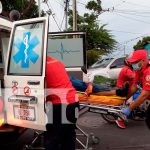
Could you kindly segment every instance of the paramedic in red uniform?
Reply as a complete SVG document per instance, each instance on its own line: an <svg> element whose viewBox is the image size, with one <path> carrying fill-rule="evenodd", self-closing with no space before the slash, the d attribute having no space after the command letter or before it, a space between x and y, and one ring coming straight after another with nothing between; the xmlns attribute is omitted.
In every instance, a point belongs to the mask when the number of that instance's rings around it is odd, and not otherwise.
<svg viewBox="0 0 150 150"><path fill-rule="evenodd" d="M130 88L133 84L133 80L135 77L135 72L132 68L131 64L127 61L127 57L124 62L124 66L121 70L121 72L120 72L118 77L116 86L117 88L121 88L123 85L128 84L129 84L129 88L128 92L130 89ZM115 121L118 126L119 127L123 129L127 128L126 127L126 126L123 120L118 117L116 117Z"/></svg>
<svg viewBox="0 0 150 150"><path fill-rule="evenodd" d="M122 68L120 73L119 74L117 81L116 87L121 88L127 81L129 83L129 87L131 87L133 83L133 79L135 78L135 72L132 68L132 67L127 60L128 59L125 59L124 64L125 64L123 68Z"/></svg>
<svg viewBox="0 0 150 150"><path fill-rule="evenodd" d="M72 85L68 76L65 69L64 65L58 60L54 59L49 56L47 56L46 75L46 83L47 91L51 91L49 92L54 94L50 94L47 92L47 95L46 102L51 102L53 107L53 116L52 114L47 113L48 120L51 120L51 115L52 115L53 119L53 122L49 122L46 126L47 131L45 132L44 141L45 149L48 150L75 150L75 145L76 137L75 130L77 117L76 119L76 110L78 110L79 106L78 98L76 94L76 91ZM63 123L63 119L62 114L65 114L66 118L69 123ZM60 94L61 95L63 96L61 98Z"/></svg>
<svg viewBox="0 0 150 150"><path fill-rule="evenodd" d="M124 108L122 109L122 113L128 116L133 109L143 103L146 99L150 99L150 66L148 58L148 55L146 50L137 50L133 52L131 57L128 60L129 63L131 63L133 70L136 70L136 75L134 81L134 83L130 89L130 93L129 93L128 97L132 96L138 89L138 88L137 84L141 86L142 89L140 94L135 101L132 102L129 106L130 107ZM146 122L149 127L150 127L150 121L148 121L150 114L150 107L149 105L147 112L147 117Z"/></svg>

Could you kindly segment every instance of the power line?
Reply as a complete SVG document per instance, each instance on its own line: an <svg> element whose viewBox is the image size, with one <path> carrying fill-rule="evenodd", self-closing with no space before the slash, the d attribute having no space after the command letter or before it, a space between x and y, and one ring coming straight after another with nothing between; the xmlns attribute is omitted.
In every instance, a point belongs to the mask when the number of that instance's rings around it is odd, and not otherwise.
<svg viewBox="0 0 150 150"><path fill-rule="evenodd" d="M87 5L79 1L76 2L82 5L86 6Z"/></svg>
<svg viewBox="0 0 150 150"><path fill-rule="evenodd" d="M56 2L62 6L64 9L65 6L63 4L62 5L60 1L55 0L55 2Z"/></svg>
<svg viewBox="0 0 150 150"><path fill-rule="evenodd" d="M148 33L146 34L144 34L140 36L136 37L126 41L122 42L122 44L126 44L133 41L138 39L141 38L145 37L147 34L150 34Z"/></svg>
<svg viewBox="0 0 150 150"><path fill-rule="evenodd" d="M148 6L135 3L130 2L126 2L126 3L136 6L134 5L138 6L146 8L145 7L147 8L150 8L150 7L148 7Z"/></svg>
<svg viewBox="0 0 150 150"><path fill-rule="evenodd" d="M117 14L117 15L127 19L133 20L144 23L149 24L150 24L150 22L148 22L141 20L130 17L125 16L118 13Z"/></svg>
<svg viewBox="0 0 150 150"><path fill-rule="evenodd" d="M125 31L121 31L115 30L109 30L111 31L124 33L135 34L140 34L142 33L137 33Z"/></svg>
<svg viewBox="0 0 150 150"><path fill-rule="evenodd" d="M138 14L137 13L141 14L145 14L150 13L150 10L143 10L145 11L141 10L137 10L123 9L115 9L115 7L111 7L113 8L108 8L101 10L107 12L111 12L115 11L122 12L134 13Z"/></svg>
<svg viewBox="0 0 150 150"><path fill-rule="evenodd" d="M150 10L144 10L146 11L141 10L143 11L138 10L134 10L126 9L117 9L113 8L111 9L107 9L109 12L110 10L115 11L123 12L134 13L145 14L150 13Z"/></svg>
<svg viewBox="0 0 150 150"><path fill-rule="evenodd" d="M45 2L47 6L49 11L48 13L50 16L51 14L59 30L61 31L61 29L58 24L55 18L53 12L52 14L52 10L49 5L47 1L48 0L43 1Z"/></svg>
<svg viewBox="0 0 150 150"><path fill-rule="evenodd" d="M65 17L65 13L64 13L61 23L60 27L62 30L62 25L64 21Z"/></svg>
<svg viewBox="0 0 150 150"><path fill-rule="evenodd" d="M114 9L114 12L119 13L130 15L132 15L142 17L150 17L150 16L138 15L137 14L137 13L124 12L120 11L115 11Z"/></svg>

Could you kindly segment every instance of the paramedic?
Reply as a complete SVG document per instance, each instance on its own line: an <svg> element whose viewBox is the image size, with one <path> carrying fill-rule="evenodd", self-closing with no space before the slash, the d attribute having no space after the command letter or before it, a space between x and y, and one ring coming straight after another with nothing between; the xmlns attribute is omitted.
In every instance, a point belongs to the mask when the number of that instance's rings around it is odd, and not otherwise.
<svg viewBox="0 0 150 150"><path fill-rule="evenodd" d="M130 90L130 86L131 87L133 83L133 79L135 78L135 72L132 68L131 64L127 61L127 57L124 62L124 66L121 70L121 72L120 72L118 77L116 86L117 88L121 88L124 84L129 84L129 89L127 90ZM119 127L123 129L127 128L126 127L126 126L123 120L118 117L115 117L115 121L118 126Z"/></svg>
<svg viewBox="0 0 150 150"><path fill-rule="evenodd" d="M122 68L120 73L119 74L117 81L116 87L119 88L121 88L127 81L129 83L129 87L131 87L133 83L133 79L135 78L135 72L132 68L131 64L127 61L127 57L124 62L124 64L123 68Z"/></svg>
<svg viewBox="0 0 150 150"><path fill-rule="evenodd" d="M133 109L143 103L146 99L150 99L150 67L148 57L147 51L145 50L137 50L133 52L131 57L128 60L129 64L130 62L134 70L136 70L136 75L134 81L134 83L130 89L130 94L129 92L128 97L132 96L138 89L138 86L136 85L140 85L142 89L140 94L135 101L132 102L129 106L130 107L124 108L122 109L122 113L128 116ZM149 115L150 113L150 106L149 106L147 111L147 115ZM150 123L147 117L146 121L147 125L150 125Z"/></svg>
<svg viewBox="0 0 150 150"><path fill-rule="evenodd" d="M46 150L75 150L75 143L76 137L75 130L77 117L76 119L76 112L79 108L78 97L77 97L75 89L74 89L66 72L64 65L59 61L50 57L51 56L47 56L46 73L46 83L47 91L46 103L50 102L52 103L53 113L52 118L53 116L53 120L54 121L50 122L51 118L51 114L47 112L48 122L46 126L47 131L44 134L44 145ZM66 117L69 122L70 123L66 123L62 122L64 121L62 116L65 112ZM62 108L66 108L64 113L63 109L64 110L65 109ZM54 94L49 94L52 93Z"/></svg>

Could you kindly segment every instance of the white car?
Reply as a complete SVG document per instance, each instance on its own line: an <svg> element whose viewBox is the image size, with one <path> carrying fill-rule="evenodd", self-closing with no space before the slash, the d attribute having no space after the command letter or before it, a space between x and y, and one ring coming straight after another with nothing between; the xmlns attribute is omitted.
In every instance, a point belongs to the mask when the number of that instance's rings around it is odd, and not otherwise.
<svg viewBox="0 0 150 150"><path fill-rule="evenodd" d="M93 82L94 81L94 77L97 76L101 76L113 79L117 79L122 67L124 66L124 64L125 56L121 57L115 58L106 58L98 61L89 68L88 71L87 75L89 79L90 82Z"/></svg>

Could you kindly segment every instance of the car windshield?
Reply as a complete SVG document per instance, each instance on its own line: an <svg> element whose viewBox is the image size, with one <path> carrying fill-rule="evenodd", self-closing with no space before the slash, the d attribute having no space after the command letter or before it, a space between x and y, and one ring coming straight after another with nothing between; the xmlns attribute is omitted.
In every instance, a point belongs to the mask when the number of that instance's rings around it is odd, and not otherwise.
<svg viewBox="0 0 150 150"><path fill-rule="evenodd" d="M108 64L112 61L113 58L106 58L108 59L103 59L98 61L90 67L91 69L96 68L106 68Z"/></svg>

